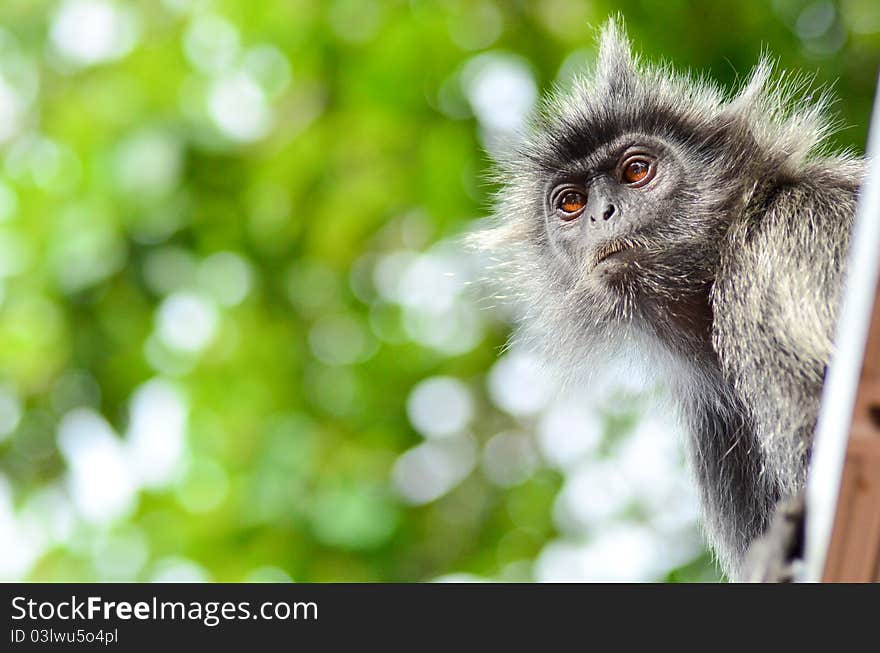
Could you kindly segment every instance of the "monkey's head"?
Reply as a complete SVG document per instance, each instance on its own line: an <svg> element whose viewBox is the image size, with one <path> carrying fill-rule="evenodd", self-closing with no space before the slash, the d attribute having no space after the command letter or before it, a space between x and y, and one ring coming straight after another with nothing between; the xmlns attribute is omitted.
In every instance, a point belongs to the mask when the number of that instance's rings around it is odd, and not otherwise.
<svg viewBox="0 0 880 653"><path fill-rule="evenodd" d="M675 73L668 67L648 67L634 57L619 22L611 19L602 30L597 63L592 75L576 80L571 91L550 96L534 119L531 131L498 165L500 188L494 199L493 227L476 234L473 241L497 260L496 270L507 291L520 296L527 336L558 358L576 361L578 348L587 354L644 334L707 342L711 324L710 296L723 240L732 221L761 199L762 190L798 174L828 129L823 113L824 97L816 104L791 102L799 84L770 84L770 64L762 62L742 91L731 97L712 84Z"/></svg>

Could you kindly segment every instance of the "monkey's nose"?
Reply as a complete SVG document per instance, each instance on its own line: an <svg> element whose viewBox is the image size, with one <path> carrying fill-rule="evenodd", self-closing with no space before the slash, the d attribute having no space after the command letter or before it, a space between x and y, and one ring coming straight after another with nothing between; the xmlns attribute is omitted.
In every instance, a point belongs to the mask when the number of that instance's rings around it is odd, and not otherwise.
<svg viewBox="0 0 880 653"><path fill-rule="evenodd" d="M604 209L601 214L601 218L604 222L608 220L615 214L616 210L615 206L612 204L608 204ZM596 222L597 218L593 215L590 215L590 222Z"/></svg>

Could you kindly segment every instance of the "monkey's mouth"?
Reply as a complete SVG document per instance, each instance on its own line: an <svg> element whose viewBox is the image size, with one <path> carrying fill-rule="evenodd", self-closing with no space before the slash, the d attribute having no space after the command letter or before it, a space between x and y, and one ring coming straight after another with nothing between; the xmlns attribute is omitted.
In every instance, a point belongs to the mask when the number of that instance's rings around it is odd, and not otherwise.
<svg viewBox="0 0 880 653"><path fill-rule="evenodd" d="M605 261L622 255L632 250L635 244L622 240L615 240L600 247L596 253L595 264L597 266Z"/></svg>

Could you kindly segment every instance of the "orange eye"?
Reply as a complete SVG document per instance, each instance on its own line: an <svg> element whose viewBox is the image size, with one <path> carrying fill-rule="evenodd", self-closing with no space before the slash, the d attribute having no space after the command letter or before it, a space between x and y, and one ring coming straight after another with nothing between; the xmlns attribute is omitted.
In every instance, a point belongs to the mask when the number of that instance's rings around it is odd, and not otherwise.
<svg viewBox="0 0 880 653"><path fill-rule="evenodd" d="M624 164L622 172L622 180L628 184L637 185L647 183L653 176L654 169L651 161L643 158L632 158Z"/></svg>
<svg viewBox="0 0 880 653"><path fill-rule="evenodd" d="M576 191L568 191L563 193L558 202L557 206L563 213L563 219L574 219L585 207L587 199L585 195Z"/></svg>

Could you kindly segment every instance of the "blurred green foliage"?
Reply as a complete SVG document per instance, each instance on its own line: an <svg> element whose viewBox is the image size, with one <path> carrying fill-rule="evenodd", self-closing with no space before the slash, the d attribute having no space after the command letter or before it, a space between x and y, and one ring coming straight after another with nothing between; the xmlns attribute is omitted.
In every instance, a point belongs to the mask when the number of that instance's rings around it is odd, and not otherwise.
<svg viewBox="0 0 880 653"><path fill-rule="evenodd" d="M541 461L522 479L497 483L479 465L434 501L407 501L392 481L399 456L424 442L406 411L411 391L422 380L439 375L459 380L473 401L468 440L478 449L496 432L536 426L497 407L485 382L510 329L499 311L417 312L424 300L396 301L380 280L394 271L394 253L449 252L455 237L488 211L492 184L485 180L490 165L463 71L483 53L508 56L544 90L593 58L593 28L613 12L622 12L637 49L734 85L767 50L785 67L814 72L817 84L834 83L845 128L834 137L840 146L863 147L880 57L880 5L874 0L840 2L645 0L623 3L567 0L467 1L145 0L138 2L5 0L0 8L0 434L0 537L5 577L60 581L116 580L194 577L217 580L388 581L425 580L456 573L506 580L533 580L533 563L551 542L566 540L553 510L567 471ZM694 550L652 577L681 581L718 577L705 552ZM643 414L635 399L603 422L607 457ZM623 516L637 524L650 519L636 508ZM169 449L164 459L153 450L151 437Z"/></svg>

